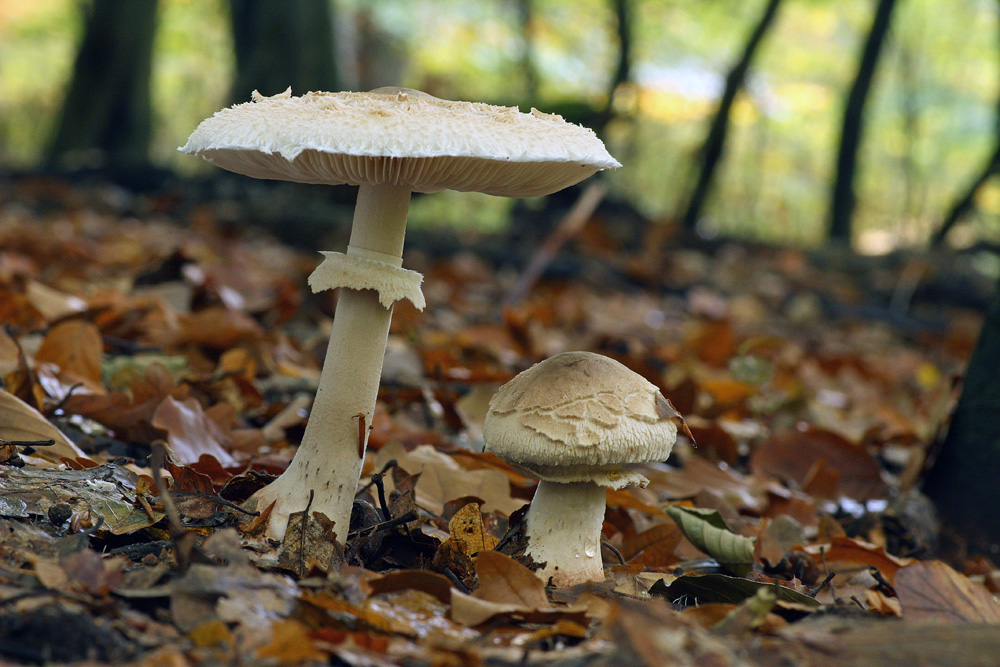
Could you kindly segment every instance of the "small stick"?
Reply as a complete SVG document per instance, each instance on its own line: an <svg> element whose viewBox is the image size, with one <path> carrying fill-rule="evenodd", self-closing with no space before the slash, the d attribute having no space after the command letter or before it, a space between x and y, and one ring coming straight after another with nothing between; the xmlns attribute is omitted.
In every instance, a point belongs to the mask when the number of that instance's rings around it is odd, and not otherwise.
<svg viewBox="0 0 1000 667"><path fill-rule="evenodd" d="M349 532L348 538L365 535L375 532L380 532L394 527L398 525L409 523L417 518L417 512L412 510L401 516L384 522Z"/></svg>
<svg viewBox="0 0 1000 667"><path fill-rule="evenodd" d="M591 181L578 198L572 207L559 222L552 233L543 243L531 259L517 283L504 300L504 306L515 307L521 303L558 253L564 244L579 232L589 220L606 193L606 187L599 181Z"/></svg>
<svg viewBox="0 0 1000 667"><path fill-rule="evenodd" d="M83 386L84 382L79 382L69 387L66 393L50 411L53 414L62 410L70 399L75 391L79 388Z"/></svg>
<svg viewBox="0 0 1000 667"><path fill-rule="evenodd" d="M392 459L384 465L382 470L377 474L383 475L389 470L397 466L398 464L396 460ZM356 496L361 494L365 492L371 488L374 484L374 475L373 479L364 486L357 491Z"/></svg>
<svg viewBox="0 0 1000 667"><path fill-rule="evenodd" d="M462 593L469 594L471 591L454 572L451 568L444 568L444 573L456 588L458 588Z"/></svg>
<svg viewBox="0 0 1000 667"><path fill-rule="evenodd" d="M32 441L10 441L0 438L0 445L8 445L18 447L40 447L51 446L55 444L55 440L53 439Z"/></svg>
<svg viewBox="0 0 1000 667"><path fill-rule="evenodd" d="M871 566L868 571L878 584L879 588L884 594L892 596L897 596L894 588L891 584L884 576L877 567Z"/></svg>
<svg viewBox="0 0 1000 667"><path fill-rule="evenodd" d="M825 546L820 546L820 552L821 558L825 573L826 572L830 572L826 562L825 557ZM834 585L833 585L832 580L829 584L832 598L836 599L836 594Z"/></svg>
<svg viewBox="0 0 1000 667"><path fill-rule="evenodd" d="M823 581L819 583L816 587L807 591L806 594L810 596L815 598L824 588L831 584L832 579L836 576L836 572L829 572Z"/></svg>
<svg viewBox="0 0 1000 667"><path fill-rule="evenodd" d="M611 551L614 556L618 559L620 565L627 565L627 563L620 551L613 545L609 542L605 540L601 540L601 545Z"/></svg>
<svg viewBox="0 0 1000 667"><path fill-rule="evenodd" d="M152 452L151 469L155 487L162 502L173 534L175 538L187 532L181 521L179 513L169 493L162 475L161 470L165 461L165 450L161 441L157 441L152 444Z"/></svg>
<svg viewBox="0 0 1000 667"><path fill-rule="evenodd" d="M373 474L372 481L376 488L380 507L384 518L387 522L392 519L391 513L388 507L386 500L383 479L383 472Z"/></svg>

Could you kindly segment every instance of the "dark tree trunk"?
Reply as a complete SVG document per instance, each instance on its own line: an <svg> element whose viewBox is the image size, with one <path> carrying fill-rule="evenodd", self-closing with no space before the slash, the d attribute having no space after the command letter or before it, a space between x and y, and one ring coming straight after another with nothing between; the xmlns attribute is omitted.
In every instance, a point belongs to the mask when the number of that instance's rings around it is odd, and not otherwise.
<svg viewBox="0 0 1000 667"><path fill-rule="evenodd" d="M944 523L969 538L977 552L1000 544L1000 464L1000 381L996 375L1000 365L1000 285L998 285L981 330L976 347L969 362L961 395L943 444L925 479L924 490L936 503Z"/></svg>
<svg viewBox="0 0 1000 667"><path fill-rule="evenodd" d="M95 0L86 6L84 35L75 60L72 77L63 104L60 122L47 150L47 161L50 166L60 168L97 168L115 176L134 170L145 170L149 164L148 152L152 127L150 89L152 46L156 23L157 0Z"/></svg>
<svg viewBox="0 0 1000 667"><path fill-rule="evenodd" d="M975 197L981 186L991 177L1000 173L1000 97L998 97L996 110L994 134L995 142L995 147L991 155L981 169L971 180L965 189L957 196L931 240L931 246L938 246L942 244L951 229L973 210Z"/></svg>
<svg viewBox="0 0 1000 667"><path fill-rule="evenodd" d="M253 89L266 96L279 93L291 86L294 95L299 95L311 91L338 91L334 55L333 18L330 0L284 0L280 2L261 2L257 0L231 0L231 19L236 59L236 72L230 96L233 102L247 102Z"/></svg>
<svg viewBox="0 0 1000 667"><path fill-rule="evenodd" d="M682 218L683 229L691 231L695 229L710 192L716 171L723 155L728 130L730 113L738 93L744 86L746 75L758 47L774 22L781 0L769 0L758 22L745 45L740 57L726 75L724 90L701 151L700 169L697 180Z"/></svg>
<svg viewBox="0 0 1000 667"><path fill-rule="evenodd" d="M931 242L931 246L938 246L942 244L950 230L973 210L974 206L975 196L982 185L993 176L1000 173L1000 138L998 138L997 143L991 155L982 169L972 179L965 189L955 200L949 209L940 226L933 236Z"/></svg>
<svg viewBox="0 0 1000 667"><path fill-rule="evenodd" d="M864 126L864 109L881 51L890 27L892 14L897 0L878 0L871 27L863 48L855 78L846 102L842 121L841 136L830 206L830 222L829 235L831 239L847 243L851 241L853 211L855 206L854 180L856 171L857 153L861 143Z"/></svg>
<svg viewBox="0 0 1000 667"><path fill-rule="evenodd" d="M595 122L593 129L600 135L608 123L614 116L614 108L615 94L618 88L630 80L631 76L633 32L631 7L630 0L610 0L615 14L615 27L619 47L617 60L614 73L609 81L607 91L607 103Z"/></svg>
<svg viewBox="0 0 1000 667"><path fill-rule="evenodd" d="M522 37L522 46L520 56L520 63L523 76L525 89L524 91L525 99L533 103L537 103L539 90L539 76L535 65L534 48L534 0L516 0L518 19Z"/></svg>

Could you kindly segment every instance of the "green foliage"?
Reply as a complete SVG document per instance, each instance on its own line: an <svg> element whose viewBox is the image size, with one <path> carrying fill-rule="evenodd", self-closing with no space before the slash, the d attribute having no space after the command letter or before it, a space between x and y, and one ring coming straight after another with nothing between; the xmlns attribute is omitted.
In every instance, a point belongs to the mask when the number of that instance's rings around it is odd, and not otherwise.
<svg viewBox="0 0 1000 667"><path fill-rule="evenodd" d="M950 201L991 150L1000 72L997 38L997 3L978 0L911 0L901 4L875 80L858 173L857 239L861 248L873 251L923 242ZM766 40L734 110L726 155L702 227L703 232L736 234L799 244L818 244L824 237L831 174L843 101L871 15L870 0L799 0L783 4L775 30ZM529 36L522 29L518 0L335 0L341 52L364 23L396 47L401 83L442 96L554 108L568 100L603 107L618 48L613 10L608 0L533 0ZM626 116L606 130L610 149L626 166L610 179L617 191L655 218L672 218L684 207L700 147L725 74L766 0L631 0L634 23L633 84L615 100ZM35 165L54 124L82 25L82 4L66 0L4 0L0 9L0 163L17 166ZM155 161L186 172L206 168L174 152L197 123L227 102L233 65L226 0L162 0L154 59ZM985 188L975 232L990 235L999 227L1000 189ZM526 53L538 80L537 99L530 99Z"/></svg>

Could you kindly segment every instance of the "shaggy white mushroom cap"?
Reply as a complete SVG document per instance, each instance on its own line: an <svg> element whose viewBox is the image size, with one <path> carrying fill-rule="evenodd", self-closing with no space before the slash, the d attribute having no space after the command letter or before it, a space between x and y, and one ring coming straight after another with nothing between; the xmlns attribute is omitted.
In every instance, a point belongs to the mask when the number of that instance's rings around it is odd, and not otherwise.
<svg viewBox="0 0 1000 667"><path fill-rule="evenodd" d="M417 91L393 88L364 93L342 92L312 92L295 98L288 92L268 98L255 93L253 101L221 110L198 126L180 151L200 156L218 167L253 177L310 183L405 185L420 193L450 189L513 197L528 197L551 193L580 181L600 170L620 167L591 129L565 122L560 116L538 112L522 113L516 108L438 99Z"/></svg>
<svg viewBox="0 0 1000 667"><path fill-rule="evenodd" d="M666 460L675 442L678 428L687 429L680 415L653 384L615 360L590 352L567 352L549 358L524 371L500 388L491 401L483 430L487 450L515 466L543 480L559 482L587 481L615 489L633 485L645 486L647 479L629 468L630 464Z"/></svg>

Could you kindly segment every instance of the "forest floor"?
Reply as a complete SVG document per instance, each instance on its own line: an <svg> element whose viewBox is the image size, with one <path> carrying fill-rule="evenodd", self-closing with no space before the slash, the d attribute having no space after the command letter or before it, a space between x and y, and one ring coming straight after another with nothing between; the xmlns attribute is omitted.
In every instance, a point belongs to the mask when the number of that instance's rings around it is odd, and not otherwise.
<svg viewBox="0 0 1000 667"><path fill-rule="evenodd" d="M217 209L164 195L132 195L110 187L81 188L59 180L25 178L0 183L0 581L0 662L29 663L448 665L993 665L1000 652L1000 571L988 558L967 556L918 487L955 400L958 380L974 344L992 281L975 272L976 256L868 258L730 243L670 248L661 256L631 256L614 242L613 219L596 218L559 254L559 271L540 280L522 301L509 302L519 269L468 250L439 255L414 232L403 264L424 274L425 311L397 303L358 499L361 507L380 508L376 472L395 520L359 522L346 544L333 544L319 522L306 550L286 539L279 567L258 567L242 545L254 524L240 521L239 503L287 465L303 430L327 341L335 293L310 294L305 284L320 256L281 244L265 233L220 225ZM508 529L508 516L529 501L536 484L482 449L481 429L488 401L498 386L541 358L570 349L600 351L654 381L686 419L697 446L682 437L668 463L642 466L648 487L607 492L605 583L550 589L515 559L492 550Z"/></svg>

